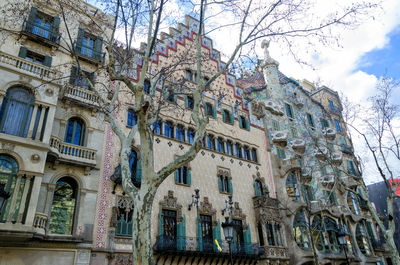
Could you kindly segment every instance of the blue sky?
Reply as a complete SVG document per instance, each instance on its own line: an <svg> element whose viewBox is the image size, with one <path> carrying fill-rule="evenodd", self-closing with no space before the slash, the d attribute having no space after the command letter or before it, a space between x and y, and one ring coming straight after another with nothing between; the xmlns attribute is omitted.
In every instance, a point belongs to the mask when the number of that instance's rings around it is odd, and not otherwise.
<svg viewBox="0 0 400 265"><path fill-rule="evenodd" d="M358 67L354 70L360 70L367 73L372 75L379 76L385 75L389 77L393 77L395 79L400 79L400 27L398 27L388 34L389 41L383 48L379 49L375 49L367 53L360 58Z"/></svg>

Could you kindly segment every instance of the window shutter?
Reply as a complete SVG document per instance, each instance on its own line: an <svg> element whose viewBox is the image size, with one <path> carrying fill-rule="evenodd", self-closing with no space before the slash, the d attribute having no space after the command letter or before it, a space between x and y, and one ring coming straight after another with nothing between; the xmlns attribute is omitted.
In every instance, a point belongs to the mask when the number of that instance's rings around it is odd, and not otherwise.
<svg viewBox="0 0 400 265"><path fill-rule="evenodd" d="M98 53L95 53L95 59L101 61L103 60L102 55L102 48L103 38L98 36L95 41L94 45L95 51Z"/></svg>
<svg viewBox="0 0 400 265"><path fill-rule="evenodd" d="M58 41L58 40L54 34L59 32L60 18L57 16L53 18L52 27L51 32L54 33L50 36L52 36L51 40L54 41Z"/></svg>
<svg viewBox="0 0 400 265"><path fill-rule="evenodd" d="M215 104L212 108L212 115L215 119L217 116L216 111L216 107Z"/></svg>
<svg viewBox="0 0 400 265"><path fill-rule="evenodd" d="M28 17L28 19L29 23L33 23L37 15L38 9L35 7L31 7L30 13Z"/></svg>
<svg viewBox="0 0 400 265"><path fill-rule="evenodd" d="M219 191L222 192L222 181L220 175L218 178L218 183Z"/></svg>
<svg viewBox="0 0 400 265"><path fill-rule="evenodd" d="M71 71L69 83L73 85L74 85L76 78L78 70L78 68L76 66L72 66Z"/></svg>
<svg viewBox="0 0 400 265"><path fill-rule="evenodd" d="M141 183L142 172L141 159L140 157L137 162L136 171L136 181L137 183Z"/></svg>
<svg viewBox="0 0 400 265"><path fill-rule="evenodd" d="M230 120L230 123L233 124L234 124L234 114L232 113L230 113L230 118L229 116Z"/></svg>
<svg viewBox="0 0 400 265"><path fill-rule="evenodd" d="M177 225L177 249L180 250L185 250L186 247L185 242L185 237L186 233L185 228L186 223L185 220L185 216L184 214L183 220L179 223Z"/></svg>
<svg viewBox="0 0 400 265"><path fill-rule="evenodd" d="M91 82L93 86L93 88L94 88L96 80L96 74L97 73L94 72L90 73L88 77ZM89 89L92 89L90 86Z"/></svg>
<svg viewBox="0 0 400 265"><path fill-rule="evenodd" d="M174 93L173 98L174 103L177 103L177 93Z"/></svg>
<svg viewBox="0 0 400 265"><path fill-rule="evenodd" d="M243 119L242 120L241 116L239 116L239 126L240 128L244 128Z"/></svg>
<svg viewBox="0 0 400 265"><path fill-rule="evenodd" d="M231 179L229 179L228 182L228 193L233 194L233 188Z"/></svg>
<svg viewBox="0 0 400 265"><path fill-rule="evenodd" d="M250 130L250 124L249 120L246 119L245 122L245 126L246 130Z"/></svg>
<svg viewBox="0 0 400 265"><path fill-rule="evenodd" d="M174 175L175 183L179 183L179 171L177 168L174 173Z"/></svg>
<svg viewBox="0 0 400 265"><path fill-rule="evenodd" d="M185 96L185 107L188 108L189 108L188 100L188 96Z"/></svg>
<svg viewBox="0 0 400 265"><path fill-rule="evenodd" d="M45 56L44 63L42 64L48 67L51 67L52 59L52 57L50 56Z"/></svg>
<svg viewBox="0 0 400 265"><path fill-rule="evenodd" d="M77 45L80 46L82 45L82 43L85 31L83 29L79 28L78 30L77 39Z"/></svg>
<svg viewBox="0 0 400 265"><path fill-rule="evenodd" d="M218 243L221 247L222 245L221 235L220 220L218 220L217 224L213 229L213 246L214 252L217 252L218 250L218 248L216 244L215 245L215 241L216 239Z"/></svg>
<svg viewBox="0 0 400 265"><path fill-rule="evenodd" d="M189 168L187 171L187 185L191 185L191 171Z"/></svg>
<svg viewBox="0 0 400 265"><path fill-rule="evenodd" d="M259 196L260 195L258 190L257 187L257 181L254 181L254 182L255 196Z"/></svg>
<svg viewBox="0 0 400 265"><path fill-rule="evenodd" d="M198 247L198 251L203 251L202 236L202 229L201 224L198 216L197 218L197 231Z"/></svg>
<svg viewBox="0 0 400 265"><path fill-rule="evenodd" d="M162 210L160 210L159 215L159 224L158 235L161 236L164 234L163 227L163 221Z"/></svg>
<svg viewBox="0 0 400 265"><path fill-rule="evenodd" d="M236 253L237 252L236 239L236 231L234 231L234 234L231 245L232 253Z"/></svg>
<svg viewBox="0 0 400 265"><path fill-rule="evenodd" d="M372 229L371 224L370 222L366 222L367 233L368 233L370 239L373 246L374 247L376 247L377 243Z"/></svg>
<svg viewBox="0 0 400 265"><path fill-rule="evenodd" d="M21 45L18 56L22 58L26 58L28 49L26 47L22 46Z"/></svg>
<svg viewBox="0 0 400 265"><path fill-rule="evenodd" d="M226 115L224 110L222 110L222 117L223 121L226 121Z"/></svg>
<svg viewBox="0 0 400 265"><path fill-rule="evenodd" d="M252 254L253 252L253 250L251 242L251 237L250 224L248 224L248 228L244 233L244 238L245 250L246 254Z"/></svg>

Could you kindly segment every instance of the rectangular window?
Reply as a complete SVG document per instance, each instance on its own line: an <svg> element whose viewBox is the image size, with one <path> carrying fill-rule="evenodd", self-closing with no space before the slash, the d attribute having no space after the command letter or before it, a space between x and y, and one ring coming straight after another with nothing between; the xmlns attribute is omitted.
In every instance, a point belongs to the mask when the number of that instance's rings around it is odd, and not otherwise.
<svg viewBox="0 0 400 265"><path fill-rule="evenodd" d="M206 116L213 116L213 107L211 103L205 103L205 112Z"/></svg>
<svg viewBox="0 0 400 265"><path fill-rule="evenodd" d="M102 61L103 59L104 53L102 53L102 45L103 41L102 37L96 36L93 35L83 29L79 28L78 31L76 45L76 51L79 55L83 55L85 58L89 58L98 61Z"/></svg>
<svg viewBox="0 0 400 265"><path fill-rule="evenodd" d="M177 233L177 223L176 218L177 216L176 211L171 210L167 210L163 209L162 211L163 225L163 230L165 239L174 240L176 239Z"/></svg>
<svg viewBox="0 0 400 265"><path fill-rule="evenodd" d="M329 128L329 122L325 119L322 118L320 119L322 128L323 129Z"/></svg>
<svg viewBox="0 0 400 265"><path fill-rule="evenodd" d="M333 102L333 101L328 99L329 106L331 110L336 110L336 108Z"/></svg>
<svg viewBox="0 0 400 265"><path fill-rule="evenodd" d="M248 146L244 146L243 149L243 158L247 160L250 160L250 150Z"/></svg>
<svg viewBox="0 0 400 265"><path fill-rule="evenodd" d="M24 23L23 30L28 33L33 34L40 37L55 43L59 43L60 36L59 31L60 18L58 16L54 17L48 15L44 13L38 11L37 7L31 7L31 9L28 17Z"/></svg>
<svg viewBox="0 0 400 265"><path fill-rule="evenodd" d="M131 127L136 125L137 121L137 117L135 112L131 109L128 110L127 121L127 126L131 126Z"/></svg>
<svg viewBox="0 0 400 265"><path fill-rule="evenodd" d="M184 143L185 139L185 130L183 126L181 125L177 125L176 128L176 139L180 141L183 141Z"/></svg>
<svg viewBox="0 0 400 265"><path fill-rule="evenodd" d="M193 129L191 128L190 127L187 131L187 141L189 144L193 144L195 133Z"/></svg>
<svg viewBox="0 0 400 265"><path fill-rule="evenodd" d="M180 184L191 185L191 174L189 169L185 166L183 166L175 171L175 183Z"/></svg>
<svg viewBox="0 0 400 265"><path fill-rule="evenodd" d="M231 119L230 121L231 116L230 112L228 110L224 109L223 110L222 112L223 120L225 123L231 123Z"/></svg>
<svg viewBox="0 0 400 265"><path fill-rule="evenodd" d="M213 240L212 221L212 217L208 215L200 215L201 227L203 249L203 251L212 252L213 250L213 244L214 246Z"/></svg>
<svg viewBox="0 0 400 265"><path fill-rule="evenodd" d="M304 201L307 203L314 200L314 192L311 186L307 185L304 185L303 183L302 188L302 193Z"/></svg>
<svg viewBox="0 0 400 265"><path fill-rule="evenodd" d="M251 158L253 162L258 162L257 153L257 151L254 147L251 151Z"/></svg>
<svg viewBox="0 0 400 265"><path fill-rule="evenodd" d="M236 143L235 146L235 156L238 158L242 158L242 149L240 145L241 144Z"/></svg>
<svg viewBox="0 0 400 265"><path fill-rule="evenodd" d="M342 129L340 123L337 119L334 119L336 130L338 132L342 132Z"/></svg>
<svg viewBox="0 0 400 265"><path fill-rule="evenodd" d="M185 79L189 81L193 82L193 75L191 70L185 70Z"/></svg>
<svg viewBox="0 0 400 265"><path fill-rule="evenodd" d="M194 107L194 101L193 97L189 96L186 96L186 103L185 101L186 105L186 108L193 109Z"/></svg>
<svg viewBox="0 0 400 265"><path fill-rule="evenodd" d="M278 121L274 120L272 120L272 127L273 131L279 131L280 130L280 126Z"/></svg>
<svg viewBox="0 0 400 265"><path fill-rule="evenodd" d="M291 127L290 130L291 130L291 134L292 138L297 138L297 129L295 127Z"/></svg>
<svg viewBox="0 0 400 265"><path fill-rule="evenodd" d="M233 154L233 145L231 141L229 139L226 143L226 150L227 154L232 156Z"/></svg>
<svg viewBox="0 0 400 265"><path fill-rule="evenodd" d="M294 119L294 116L292 106L289 104L285 103L285 107L287 116L291 119Z"/></svg>
<svg viewBox="0 0 400 265"><path fill-rule="evenodd" d="M71 69L70 81L69 82L70 84L83 89L89 89L90 85L90 82L93 86L94 84L94 71L93 73L89 73L89 72L83 70L79 70L76 66L73 66Z"/></svg>
<svg viewBox="0 0 400 265"><path fill-rule="evenodd" d="M307 115L307 117L308 125L314 128L315 127L313 117L310 113L305 114Z"/></svg>
<svg viewBox="0 0 400 265"><path fill-rule="evenodd" d="M225 153L224 142L225 141L221 138L218 138L217 141L217 151L221 153Z"/></svg>

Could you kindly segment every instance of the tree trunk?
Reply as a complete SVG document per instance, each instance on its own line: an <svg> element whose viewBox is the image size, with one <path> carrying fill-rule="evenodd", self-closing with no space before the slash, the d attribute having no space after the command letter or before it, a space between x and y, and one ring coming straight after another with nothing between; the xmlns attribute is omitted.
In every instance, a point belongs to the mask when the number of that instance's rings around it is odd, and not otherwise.
<svg viewBox="0 0 400 265"><path fill-rule="evenodd" d="M133 199L134 203L134 207L132 219L133 220L132 227L132 238L133 258L134 264L139 265L154 265L154 260L152 247L151 234L151 217L153 201L154 195L148 192L140 200L141 192Z"/></svg>
<svg viewBox="0 0 400 265"><path fill-rule="evenodd" d="M390 254L391 252L392 263L395 265L400 265L400 258L399 253L397 249L394 241L393 236L390 235L390 231L386 231L388 232L385 232L385 240L389 248ZM391 234L393 234L392 232Z"/></svg>

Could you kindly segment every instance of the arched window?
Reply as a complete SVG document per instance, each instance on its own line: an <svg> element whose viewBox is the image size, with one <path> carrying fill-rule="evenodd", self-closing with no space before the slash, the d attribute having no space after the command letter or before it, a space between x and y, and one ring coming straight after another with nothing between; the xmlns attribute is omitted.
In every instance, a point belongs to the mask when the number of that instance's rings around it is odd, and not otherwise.
<svg viewBox="0 0 400 265"><path fill-rule="evenodd" d="M131 176L132 183L137 187L140 188L141 184L141 177L142 173L141 172L141 161L138 157L137 153L135 151L131 151L129 158L129 165Z"/></svg>
<svg viewBox="0 0 400 265"><path fill-rule="evenodd" d="M166 123L165 121L164 128L164 134L165 136L170 138L174 138L174 126L172 122L168 121Z"/></svg>
<svg viewBox="0 0 400 265"><path fill-rule="evenodd" d="M294 172L291 172L288 176L286 182L286 187L287 193L290 199L294 201L298 201L300 198L298 186L297 180L296 176Z"/></svg>
<svg viewBox="0 0 400 265"><path fill-rule="evenodd" d="M137 122L137 116L135 112L131 109L128 109L127 122L127 126L135 126Z"/></svg>
<svg viewBox="0 0 400 265"><path fill-rule="evenodd" d="M67 143L71 143L77 145L84 145L85 131L85 124L82 119L81 119L77 117L73 117L68 120L67 128L65 138L65 142Z"/></svg>
<svg viewBox="0 0 400 265"><path fill-rule="evenodd" d="M358 223L356 229L356 240L359 248L361 252L365 255L372 255L368 240L366 231L363 223Z"/></svg>
<svg viewBox="0 0 400 265"><path fill-rule="evenodd" d="M358 215L359 213L359 209L357 203L356 195L352 192L348 192L347 197L347 202L350 209L352 213Z"/></svg>
<svg viewBox="0 0 400 265"><path fill-rule="evenodd" d="M224 139L220 137L218 137L217 142L217 151L221 153L225 153L224 143Z"/></svg>
<svg viewBox="0 0 400 265"><path fill-rule="evenodd" d="M306 250L310 249L310 241L305 216L303 211L298 211L295 216L293 226L293 232L294 238L296 242L299 247Z"/></svg>
<svg viewBox="0 0 400 265"><path fill-rule="evenodd" d="M9 89L3 102L0 111L0 132L12 135L23 137L27 137L29 126L31 119L33 110L34 98L33 94L26 89L19 87L15 87Z"/></svg>
<svg viewBox="0 0 400 265"><path fill-rule="evenodd" d="M242 158L242 149L240 144L238 143L236 143L235 146L235 156L238 158Z"/></svg>
<svg viewBox="0 0 400 265"><path fill-rule="evenodd" d="M215 140L213 135L209 134L208 136L207 134L207 148L210 150L215 150Z"/></svg>
<svg viewBox="0 0 400 265"><path fill-rule="evenodd" d="M252 148L251 153L251 160L254 162L258 162L257 153L257 152L256 148Z"/></svg>
<svg viewBox="0 0 400 265"><path fill-rule="evenodd" d="M250 160L250 150L248 146L244 146L243 149L243 158L247 160Z"/></svg>
<svg viewBox="0 0 400 265"><path fill-rule="evenodd" d="M160 121L156 121L158 122L153 123L153 133L156 134L161 135L162 129L162 122Z"/></svg>
<svg viewBox="0 0 400 265"><path fill-rule="evenodd" d="M4 185L4 189L8 194L9 196L4 203L2 208L0 208L0 220L1 222L5 222L7 218L8 214L10 210L11 201L13 190L15 186L17 179L18 166L15 160L12 158L8 156L4 155L0 155L0 185Z"/></svg>
<svg viewBox="0 0 400 265"><path fill-rule="evenodd" d="M315 244L315 246L318 250L323 252L330 249L326 246L325 241L324 234L324 230L322 222L321 217L320 215L316 215L313 220L311 228L311 232L313 240Z"/></svg>
<svg viewBox="0 0 400 265"><path fill-rule="evenodd" d="M192 128L189 128L187 131L187 141L189 144L193 144L194 140L195 132Z"/></svg>
<svg viewBox="0 0 400 265"><path fill-rule="evenodd" d="M63 177L57 181L54 193L52 205L51 209L50 226L50 233L57 234L72 234L73 230L74 223L74 219L76 208L78 186L75 180L69 177Z"/></svg>
<svg viewBox="0 0 400 265"><path fill-rule="evenodd" d="M233 154L233 150L232 152L233 148L232 141L228 140L227 139L226 146L226 152L227 154L232 156Z"/></svg>
<svg viewBox="0 0 400 265"><path fill-rule="evenodd" d="M233 192L232 185L230 178L227 176L221 175L218 177L219 191L225 193L231 193Z"/></svg>

